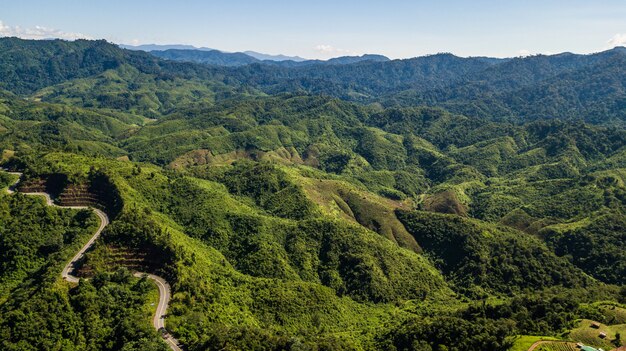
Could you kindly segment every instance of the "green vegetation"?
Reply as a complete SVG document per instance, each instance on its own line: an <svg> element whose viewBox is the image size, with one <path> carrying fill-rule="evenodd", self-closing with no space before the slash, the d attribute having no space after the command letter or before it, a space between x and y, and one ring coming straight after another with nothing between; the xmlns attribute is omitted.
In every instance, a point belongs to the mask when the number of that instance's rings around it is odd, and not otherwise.
<svg viewBox="0 0 626 351"><path fill-rule="evenodd" d="M509 351L526 351L536 342L546 340L544 341L554 340L558 340L555 338L547 338L538 336L522 335L515 339L515 341Z"/></svg>
<svg viewBox="0 0 626 351"><path fill-rule="evenodd" d="M557 257L542 243L534 238L507 228L500 228L457 216L419 212L399 212L400 219L441 271L460 288L467 289L479 287L491 292L511 293L527 290L535 290L545 286L583 287L590 283L583 273L567 264L566 260Z"/></svg>
<svg viewBox="0 0 626 351"><path fill-rule="evenodd" d="M53 268L42 272L40 278L13 291L9 300L0 307L0 346L5 350L167 350L148 322L154 312L150 304L156 300L155 288L150 281L133 279L128 271L121 270L114 273L97 275L90 281L81 281L78 287L68 290L67 286L56 283L58 271Z"/></svg>
<svg viewBox="0 0 626 351"><path fill-rule="evenodd" d="M592 326L594 322L590 320L584 319L579 322L577 327L573 329L568 333L568 337L575 340L578 340L586 345L590 345L597 348L602 348L606 350L619 347L624 345L621 337L626 331L626 325L618 325L608 326L601 323L598 328ZM599 333L605 333L607 337L601 337Z"/></svg>
<svg viewBox="0 0 626 351"><path fill-rule="evenodd" d="M60 270L98 224L92 212L47 207L39 198L0 194L0 348L10 350L166 350L149 323L157 293L151 283L132 277L129 271L138 267L164 277L172 287L173 296L166 320L168 330L190 350L525 350L535 341L552 339L588 342L609 349L626 321L625 255L626 229L626 134L619 108L621 52L606 52L591 56L537 57L510 60L464 59L445 54L400 61L369 60L335 65L252 65L221 67L161 60L145 53L125 51L103 41L25 41L9 37L0 44L0 108L0 166L24 172L23 184L43 186L57 196L78 198L104 208L112 220L83 263L81 273L91 278L75 286L60 280ZM598 320L610 337L595 344L579 321ZM569 344L548 342L538 349L566 350ZM0 189L12 183L13 178L0 171ZM587 82L594 94L579 95ZM539 103L538 88L549 92ZM566 120L584 115L587 122Z"/></svg>
<svg viewBox="0 0 626 351"><path fill-rule="evenodd" d="M48 265L57 263L65 260L72 250L77 248L97 227L97 220L91 212L52 208L45 205L43 199L39 197L29 197L21 195L9 196L3 190L0 199L0 302L6 300L12 290L21 283L37 277Z"/></svg>
<svg viewBox="0 0 626 351"><path fill-rule="evenodd" d="M604 318L602 321L606 324L611 325L622 324L626 324L626 308L621 307L614 304L607 304L601 306L601 313Z"/></svg>
<svg viewBox="0 0 626 351"><path fill-rule="evenodd" d="M572 343L556 342L552 342L550 343L546 343L539 345L536 349L536 350L541 351L574 351L579 349Z"/></svg>
<svg viewBox="0 0 626 351"><path fill-rule="evenodd" d="M619 249L620 243L624 243L626 239L626 222L623 214L618 212L598 214L588 223L575 223L559 226L547 226L541 233L557 254L570 257L573 263L588 272L595 277L603 281L618 284L623 283L622 279L626 273L626 253Z"/></svg>
<svg viewBox="0 0 626 351"><path fill-rule="evenodd" d="M218 83L211 84L201 81L194 81L171 77L156 76L144 73L129 65L122 65L114 69L108 70L94 77L79 79L46 88L37 92L33 95L33 99L61 104L74 105L90 108L94 107L115 110L120 110L150 118L156 118L180 105L201 99L208 102L212 102L216 95L229 93L229 89Z"/></svg>

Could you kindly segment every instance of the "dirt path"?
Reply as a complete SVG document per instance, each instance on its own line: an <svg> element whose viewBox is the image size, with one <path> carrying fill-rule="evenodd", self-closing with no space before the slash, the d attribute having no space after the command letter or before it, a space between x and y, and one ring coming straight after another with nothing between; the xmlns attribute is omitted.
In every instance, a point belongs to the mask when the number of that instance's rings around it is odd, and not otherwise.
<svg viewBox="0 0 626 351"><path fill-rule="evenodd" d="M547 340L541 340L532 344L528 350L526 351L534 351L536 348L542 344L547 343L561 343L570 344L574 346L575 346L575 343L567 341L563 341L551 340L553 341Z"/></svg>
<svg viewBox="0 0 626 351"><path fill-rule="evenodd" d="M69 282L78 283L80 278L71 275L78 262L83 258L85 253L91 248L109 222L108 216L102 211L98 209L86 206L60 206L54 203L51 197L48 193L40 192L34 192L32 193L23 193L24 195L35 196L43 196L48 206L71 209L90 209L99 217L100 221L99 227L89 240L74 256L67 264L62 271L62 278ZM162 278L158 276L146 273L136 272L133 276L140 277L145 276L155 282L159 290L159 300L153 321L153 326L164 338L164 340L173 351L182 351L177 340L169 335L165 330L165 323L164 319L170 301L171 291L169 284ZM22 173L14 172L6 172L12 175L17 176L17 180L8 187L7 191L10 195L16 193L18 184L22 177Z"/></svg>

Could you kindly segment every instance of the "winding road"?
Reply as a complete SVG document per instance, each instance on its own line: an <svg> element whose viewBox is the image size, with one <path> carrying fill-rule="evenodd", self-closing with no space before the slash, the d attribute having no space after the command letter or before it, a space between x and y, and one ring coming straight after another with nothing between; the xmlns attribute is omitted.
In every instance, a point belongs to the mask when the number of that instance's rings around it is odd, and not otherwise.
<svg viewBox="0 0 626 351"><path fill-rule="evenodd" d="M153 320L153 325L156 330L162 333L165 342L169 345L172 350L178 351L182 351L177 340L171 336L168 332L165 331L165 317L169 303L171 292L169 284L161 277L152 274L137 272L133 276L140 277L145 277L154 281L158 287L160 296L156 311Z"/></svg>
<svg viewBox="0 0 626 351"><path fill-rule="evenodd" d="M102 211L93 207L83 206L60 206L54 203L50 195L44 192L33 192L31 193L23 193L24 195L35 196L43 196L46 200L47 205L61 208L78 209L90 209L100 218L100 225L96 231L89 240L74 256L63 269L62 274L62 278L69 282L75 283L79 283L79 278L71 275L78 262L83 258L86 251L93 245L104 229L109 223L109 217ZM165 328L165 317L169 304L171 293L170 285L162 278L152 274L140 272L135 272L133 276L140 277L145 277L154 281L158 287L159 291L159 300L155 314L153 318L153 326L162 336L170 348L175 351L182 351L177 340L168 333ZM17 180L6 189L9 194L14 194L17 190L17 186L22 177L22 173L16 172L9 172L1 168L0 170L12 175L17 176Z"/></svg>
<svg viewBox="0 0 626 351"><path fill-rule="evenodd" d="M109 223L109 219L107 215L103 212L95 208L91 208L94 212L100 219L100 225L94 234L89 240L75 255L71 260L64 268L62 272L62 278L70 282L78 283L80 279L70 274L76 266L78 262L82 259L86 251L92 246L95 241L100 235L103 230ZM70 207L63 207L66 208L84 209L89 207L75 206ZM51 204L51 200L48 194L45 194L49 205Z"/></svg>

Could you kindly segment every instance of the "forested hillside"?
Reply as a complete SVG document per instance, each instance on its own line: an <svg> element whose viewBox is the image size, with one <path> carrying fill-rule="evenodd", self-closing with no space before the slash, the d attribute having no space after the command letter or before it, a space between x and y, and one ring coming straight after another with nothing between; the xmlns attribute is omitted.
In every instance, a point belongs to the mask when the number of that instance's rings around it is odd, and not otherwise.
<svg viewBox="0 0 626 351"><path fill-rule="evenodd" d="M104 41L31 41L2 37L0 53L0 167L24 174L15 194L4 191L17 179L0 170L0 349L9 350L167 350L150 324L158 294L151 283L130 273L140 271L161 275L173 289L165 328L188 350L509 350L521 335L570 340L582 318L615 324L625 303L626 155L624 51L619 49L586 56L567 54L508 59L463 58L442 54L407 60L341 60L334 63L269 64L258 62L231 67L165 60L143 52L127 51ZM60 271L98 225L92 212L45 206L44 200L22 192L50 192L56 201L84 201L103 210L111 220L77 269L78 285L62 280Z"/></svg>
<svg viewBox="0 0 626 351"><path fill-rule="evenodd" d="M388 106L413 106L419 104L444 107L449 110L467 115L499 120L522 121L549 118L580 119L599 124L623 124L626 117L623 104L626 92L623 70L626 60L626 51L623 47L589 55L579 55L568 53L548 56L540 55L523 58L503 59L492 59L480 57L461 58L450 54L440 54L412 59L388 61L373 55L347 60L338 59L316 64L312 60L295 64L250 62L247 66L226 70L228 76L234 77L240 82L271 93L299 91L309 93L331 95L342 99L366 103L378 102ZM193 58L194 50L186 51L185 61L204 62ZM180 57L166 56L156 53L160 57L180 60ZM587 91L590 86L594 87L592 92ZM221 65L215 61L211 64Z"/></svg>

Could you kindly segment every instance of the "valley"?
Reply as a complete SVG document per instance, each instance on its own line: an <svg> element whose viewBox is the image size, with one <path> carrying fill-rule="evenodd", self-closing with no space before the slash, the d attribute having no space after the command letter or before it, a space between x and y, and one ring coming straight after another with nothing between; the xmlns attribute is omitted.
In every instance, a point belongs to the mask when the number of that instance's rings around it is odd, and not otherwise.
<svg viewBox="0 0 626 351"><path fill-rule="evenodd" d="M276 63L208 51L159 54L124 49L103 40L31 40L0 38L0 166L10 172L0 172L0 209L0 350L376 350L475 351L574 350L577 343L610 351L624 346L626 253L626 134L623 104L626 88L623 47L588 55L562 54L503 59L465 58L442 54L392 61L374 55L320 62Z"/></svg>

